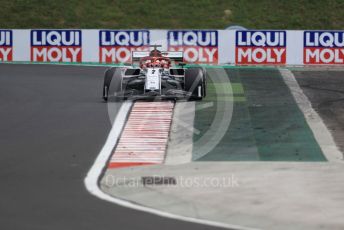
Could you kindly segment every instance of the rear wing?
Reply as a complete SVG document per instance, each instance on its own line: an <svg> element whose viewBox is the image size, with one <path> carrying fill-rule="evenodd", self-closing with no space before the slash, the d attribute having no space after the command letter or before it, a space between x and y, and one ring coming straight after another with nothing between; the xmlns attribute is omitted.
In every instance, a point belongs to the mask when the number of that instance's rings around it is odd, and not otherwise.
<svg viewBox="0 0 344 230"><path fill-rule="evenodd" d="M162 52L162 56L165 57L170 58L172 62L183 62L183 52L179 51L168 51L166 52ZM134 64L139 63L139 62L141 58L149 56L150 51L133 51L132 54L132 63Z"/></svg>

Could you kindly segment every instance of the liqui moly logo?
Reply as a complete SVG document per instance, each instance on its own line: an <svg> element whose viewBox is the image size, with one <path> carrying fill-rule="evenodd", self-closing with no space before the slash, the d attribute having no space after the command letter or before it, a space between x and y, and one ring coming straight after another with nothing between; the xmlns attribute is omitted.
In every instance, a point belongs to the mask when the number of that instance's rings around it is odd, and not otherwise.
<svg viewBox="0 0 344 230"><path fill-rule="evenodd" d="M81 37L82 35L80 30L31 30L31 61L38 62L81 62L82 58Z"/></svg>
<svg viewBox="0 0 344 230"><path fill-rule="evenodd" d="M239 64L286 64L286 31L236 31L236 63Z"/></svg>
<svg viewBox="0 0 344 230"><path fill-rule="evenodd" d="M184 61L192 63L201 63L218 64L218 32L213 30L209 31L201 30L186 30L188 31L182 30L184 31L168 31L167 37L168 41L168 51L183 51Z"/></svg>
<svg viewBox="0 0 344 230"><path fill-rule="evenodd" d="M304 39L303 60L304 64L344 64L344 31L304 31Z"/></svg>
<svg viewBox="0 0 344 230"><path fill-rule="evenodd" d="M103 63L123 63L131 61L131 55L132 51L149 51L150 37L150 32L147 30L132 30L128 31L118 30L101 30L99 33L99 61Z"/></svg>
<svg viewBox="0 0 344 230"><path fill-rule="evenodd" d="M12 61L12 55L13 51L12 42L12 31L10 30L0 30L0 61Z"/></svg>

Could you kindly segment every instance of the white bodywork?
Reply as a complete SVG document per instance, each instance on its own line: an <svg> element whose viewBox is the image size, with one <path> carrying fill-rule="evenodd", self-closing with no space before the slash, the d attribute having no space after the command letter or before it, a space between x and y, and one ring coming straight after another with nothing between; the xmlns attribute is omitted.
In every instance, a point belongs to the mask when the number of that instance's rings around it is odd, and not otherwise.
<svg viewBox="0 0 344 230"><path fill-rule="evenodd" d="M157 68L149 68L148 67L146 76L145 89L148 90L160 90L160 76L159 69Z"/></svg>
<svg viewBox="0 0 344 230"><path fill-rule="evenodd" d="M172 58L183 58L183 52L179 51L169 51L165 52L162 52L163 56L163 57ZM135 58L141 58L149 56L150 52L148 51L133 51L132 53L132 57Z"/></svg>

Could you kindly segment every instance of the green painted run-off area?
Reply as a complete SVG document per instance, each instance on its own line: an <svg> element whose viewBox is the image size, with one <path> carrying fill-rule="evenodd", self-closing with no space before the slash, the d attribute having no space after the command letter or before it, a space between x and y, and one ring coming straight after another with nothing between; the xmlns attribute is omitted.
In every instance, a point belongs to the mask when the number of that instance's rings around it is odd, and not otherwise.
<svg viewBox="0 0 344 230"><path fill-rule="evenodd" d="M326 161L326 160L307 123L303 115L277 69L266 69L234 68L221 70L229 77L230 83L221 82L216 76L216 69L208 69L208 95L204 100L196 103L195 127L200 133L194 133L194 143L207 131L208 132L216 112L222 110L224 102L233 103L233 110L231 123L224 136L216 146L209 153L198 159L196 159L197 153L193 152L193 159L202 161L253 161L257 160L266 161ZM215 88L216 84L231 84L232 92L220 91L216 92ZM211 101L213 106L203 108L205 103L211 104Z"/></svg>

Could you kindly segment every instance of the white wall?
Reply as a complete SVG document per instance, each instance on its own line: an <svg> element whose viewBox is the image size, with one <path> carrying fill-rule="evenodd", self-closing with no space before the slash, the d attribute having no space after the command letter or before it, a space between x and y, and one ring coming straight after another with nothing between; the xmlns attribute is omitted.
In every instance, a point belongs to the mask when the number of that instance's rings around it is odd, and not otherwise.
<svg viewBox="0 0 344 230"><path fill-rule="evenodd" d="M0 61L40 61L47 62L51 61L74 62L109 62L130 61L130 55L133 50L148 49L141 46L152 44L162 45L162 50L183 50L185 62L194 62L212 64L231 64L254 65L275 65L334 64L344 64L344 31L240 31L218 30L98 30L10 30L0 29ZM101 39L101 32L104 40Z"/></svg>

